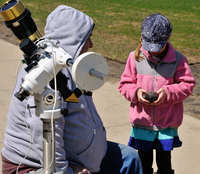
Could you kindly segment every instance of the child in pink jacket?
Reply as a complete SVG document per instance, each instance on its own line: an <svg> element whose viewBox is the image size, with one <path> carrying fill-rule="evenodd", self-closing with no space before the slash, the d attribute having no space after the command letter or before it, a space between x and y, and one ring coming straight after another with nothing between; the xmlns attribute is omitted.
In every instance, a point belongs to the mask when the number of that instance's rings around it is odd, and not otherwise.
<svg viewBox="0 0 200 174"><path fill-rule="evenodd" d="M129 141L129 145L137 149L141 158L144 172L144 174L153 174L153 170L152 166L153 160L153 149L156 149L156 161L158 169L157 174L174 174L171 163L171 152L174 147L180 147L183 143L179 140L178 133L178 128L181 124L183 119L183 100L187 98L192 92L195 85L195 81L188 64L186 57L174 49L172 45L169 42L169 38L172 30L172 26L169 20L164 16L160 14L152 14L144 19L142 26L142 31L141 42L139 46L135 51L130 53L123 73L119 84L118 89L125 98L130 101L130 121L132 125L132 131Z"/></svg>

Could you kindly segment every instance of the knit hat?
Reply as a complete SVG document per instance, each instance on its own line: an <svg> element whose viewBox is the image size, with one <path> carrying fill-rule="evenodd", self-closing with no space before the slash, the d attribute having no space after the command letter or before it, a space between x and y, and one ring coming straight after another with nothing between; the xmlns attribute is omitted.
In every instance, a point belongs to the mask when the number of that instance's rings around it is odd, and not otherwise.
<svg viewBox="0 0 200 174"><path fill-rule="evenodd" d="M163 47L167 41L171 33L172 29L172 25L168 19L164 16L158 13L159 14L153 14L145 18L143 21L141 31L142 29L142 46L145 50L153 52L159 52Z"/></svg>

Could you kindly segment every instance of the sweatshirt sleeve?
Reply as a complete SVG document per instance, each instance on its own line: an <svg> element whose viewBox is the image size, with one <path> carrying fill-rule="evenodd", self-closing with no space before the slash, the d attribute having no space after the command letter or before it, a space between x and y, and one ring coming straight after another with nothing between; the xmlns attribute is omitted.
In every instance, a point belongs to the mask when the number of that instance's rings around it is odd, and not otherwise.
<svg viewBox="0 0 200 174"><path fill-rule="evenodd" d="M136 93L139 86L137 84L137 74L135 61L134 56L134 52L131 52L127 60L124 71L121 76L121 78L118 87L119 92L128 100L131 102L136 103L137 101Z"/></svg>
<svg viewBox="0 0 200 174"><path fill-rule="evenodd" d="M71 167L69 167L69 161L67 161L66 157L66 153L64 149L64 142L63 137L64 123L65 121L63 117L62 117L58 119L56 119L55 124L55 140L56 144L55 142L56 149L55 147L56 151L56 171L63 170L61 171L65 171L66 174L73 174L73 171Z"/></svg>
<svg viewBox="0 0 200 174"><path fill-rule="evenodd" d="M195 85L195 80L193 76L189 66L186 58L184 57L183 57L178 66L176 70L174 78L175 82L174 84L170 85L168 85L164 86L165 91L166 89L167 95L167 102L172 103L176 103L183 102L183 100L187 98L192 92L193 89Z"/></svg>

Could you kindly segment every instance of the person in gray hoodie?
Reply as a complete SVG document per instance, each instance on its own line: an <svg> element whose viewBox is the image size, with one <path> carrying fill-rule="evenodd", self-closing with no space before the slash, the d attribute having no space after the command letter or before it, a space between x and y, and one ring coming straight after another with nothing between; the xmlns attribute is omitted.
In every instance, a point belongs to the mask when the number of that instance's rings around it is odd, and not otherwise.
<svg viewBox="0 0 200 174"><path fill-rule="evenodd" d="M94 105L91 92L87 92L79 97L79 102L64 102L63 106L68 112L63 114L63 117L55 121L56 159L56 169L62 169L67 174L88 174L92 173L107 174L142 174L142 166L137 152L132 148L125 145L107 141L106 138L106 131ZM37 170L39 174L43 164L43 143L42 122L35 114L34 109L29 109L28 106L34 106L34 97L30 96L22 102L17 99L14 95L19 89L26 72L23 67L17 78L16 85L12 95L8 114L7 125L5 133L4 146L2 150L2 174L8 174L17 172L22 174ZM81 54L87 51L93 46L91 37L94 26L94 22L90 17L76 9L64 5L60 5L55 10L51 12L47 18L44 37L56 43L59 41L59 46L72 56L74 60ZM62 70L58 73L58 88L67 89L71 91L75 90L76 86L72 79L70 67ZM67 77L67 83L62 82L62 76ZM49 84L53 89L53 80Z"/></svg>

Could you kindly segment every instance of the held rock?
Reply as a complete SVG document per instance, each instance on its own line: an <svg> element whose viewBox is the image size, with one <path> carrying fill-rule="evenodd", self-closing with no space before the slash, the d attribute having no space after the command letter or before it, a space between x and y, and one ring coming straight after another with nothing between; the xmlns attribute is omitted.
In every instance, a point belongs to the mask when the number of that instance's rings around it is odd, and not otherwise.
<svg viewBox="0 0 200 174"><path fill-rule="evenodd" d="M156 92L150 91L146 93L144 93L143 92L142 97L147 100L151 103L152 103L158 99L158 94Z"/></svg>

